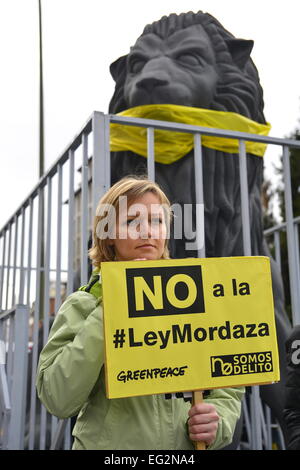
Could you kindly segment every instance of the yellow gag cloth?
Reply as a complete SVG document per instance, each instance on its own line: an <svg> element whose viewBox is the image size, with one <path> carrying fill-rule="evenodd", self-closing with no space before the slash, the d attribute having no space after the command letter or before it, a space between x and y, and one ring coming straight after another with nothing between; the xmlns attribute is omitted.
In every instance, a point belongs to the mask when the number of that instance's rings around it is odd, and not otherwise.
<svg viewBox="0 0 300 470"><path fill-rule="evenodd" d="M119 116L141 118L181 123L211 128L250 133L262 136L267 136L271 128L270 124L261 124L236 113L211 110L177 105L161 104L159 105L145 105L132 108L117 114ZM192 150L194 146L194 141L193 134L175 131L155 130L155 161L164 164L170 164L181 158ZM137 127L112 123L110 129L110 145L111 151L131 151L142 156L147 157L147 129L142 127ZM229 153L239 153L239 145L238 140L234 139L202 135L202 145L209 148ZM255 142L246 142L246 152L263 157L267 145Z"/></svg>

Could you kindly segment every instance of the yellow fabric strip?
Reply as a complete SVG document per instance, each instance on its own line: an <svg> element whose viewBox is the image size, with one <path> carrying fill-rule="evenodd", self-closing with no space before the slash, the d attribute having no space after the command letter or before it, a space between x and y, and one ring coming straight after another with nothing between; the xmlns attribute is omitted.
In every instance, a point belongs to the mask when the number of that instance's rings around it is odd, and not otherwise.
<svg viewBox="0 0 300 470"><path fill-rule="evenodd" d="M219 129L243 132L265 136L267 136L271 128L270 124L260 124L236 113L211 110L175 105L162 104L160 105L144 105L128 109L118 114L119 116L123 116L158 120L181 123ZM159 130L155 130L155 161L166 164L173 163L191 151L194 145L193 135L181 132ZM111 132L110 139L111 151L124 151L128 150L147 158L147 128L129 126L121 124L111 124ZM238 140L233 139L208 136L202 135L202 146L229 153L238 153L239 149ZM246 142L246 152L263 157L267 145L254 142Z"/></svg>

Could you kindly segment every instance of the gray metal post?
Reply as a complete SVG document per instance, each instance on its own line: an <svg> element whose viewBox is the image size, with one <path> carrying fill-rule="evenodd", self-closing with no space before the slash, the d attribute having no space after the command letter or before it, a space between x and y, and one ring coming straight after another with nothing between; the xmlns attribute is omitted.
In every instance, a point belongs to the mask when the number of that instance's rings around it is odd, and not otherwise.
<svg viewBox="0 0 300 470"><path fill-rule="evenodd" d="M206 256L205 247L205 238L204 215L204 202L203 179L203 160L202 156L201 135L196 133L194 136L194 161L195 173L196 213L196 235L198 255L199 258L203 258Z"/></svg>
<svg viewBox="0 0 300 470"><path fill-rule="evenodd" d="M49 325L49 312L50 302L49 298L50 286L50 265L51 243L51 236L52 202L52 178L48 176L47 181L47 209L46 216L47 214L46 225L46 243L45 247L44 270L44 286L43 325L43 345L45 345L48 337ZM46 409L43 405L41 408L40 425L40 449L43 450L46 448L47 416L47 412Z"/></svg>
<svg viewBox="0 0 300 470"><path fill-rule="evenodd" d="M56 430L51 443L50 450L58 450L62 447L64 435L66 430L67 424L67 420L60 419L57 424Z"/></svg>
<svg viewBox="0 0 300 470"><path fill-rule="evenodd" d="M56 241L57 239L56 248L56 274L55 295L55 311L57 311L61 303L61 269L62 237L62 198L63 178L62 165L58 165L58 182L57 205L57 234Z"/></svg>
<svg viewBox="0 0 300 470"><path fill-rule="evenodd" d="M34 199L30 198L29 203L29 208L30 214L29 212L28 236L27 253L28 251L27 264L27 305L30 305L30 291L31 285L32 253L32 242L33 220L33 200Z"/></svg>
<svg viewBox="0 0 300 470"><path fill-rule="evenodd" d="M8 387L7 375L5 367L6 359L5 342L0 339L0 427L1 431L0 438L0 449L5 450L7 449L8 441L8 435L9 423L11 411L11 405ZM4 322L2 319L0 323Z"/></svg>
<svg viewBox="0 0 300 470"><path fill-rule="evenodd" d="M2 239L3 237L2 248L2 264L0 268L0 280L1 278L0 285L0 312L5 308L1 308L4 307L3 298L3 293L4 273L5 260L6 246L6 238L7 232L5 229L3 232Z"/></svg>
<svg viewBox="0 0 300 470"><path fill-rule="evenodd" d="M242 220L242 228L243 238L244 256L251 256L251 243L250 224L249 201L248 181L247 172L247 161L245 143L244 141L239 141L239 163L240 185L241 202Z"/></svg>
<svg viewBox="0 0 300 470"><path fill-rule="evenodd" d="M295 247L295 260L296 264L297 280L298 289L300 289L300 253L299 234L299 228L298 223L294 221L294 227ZM300 295L298 292L298 298L300 303Z"/></svg>
<svg viewBox="0 0 300 470"><path fill-rule="evenodd" d="M17 213L14 218L15 227L14 240L14 244L13 259L14 257L13 264L13 275L12 288L12 292L11 307L13 307L16 303L17 302L16 297L16 293L15 289L16 283L16 268L17 264L18 248L18 231L19 219Z"/></svg>
<svg viewBox="0 0 300 470"><path fill-rule="evenodd" d="M82 139L82 161L81 184L81 258L81 285L87 284L88 280L88 255L87 251L88 241L88 232L89 228L88 219L88 136L85 134L83 134Z"/></svg>
<svg viewBox="0 0 300 470"><path fill-rule="evenodd" d="M148 127L150 128L147 128L147 168L148 178L153 181L155 181L155 159L154 138L154 130L152 127Z"/></svg>
<svg viewBox="0 0 300 470"><path fill-rule="evenodd" d="M280 231L276 231L274 234L275 255L275 259L281 273L281 257L280 240Z"/></svg>
<svg viewBox="0 0 300 470"><path fill-rule="evenodd" d="M55 292L55 312L57 312L61 304L61 270L62 236L62 204L63 182L63 169L62 164L58 164L57 171L58 176L57 189L57 223L56 246L56 269ZM52 416L51 421L51 440L55 434L58 419L54 416Z"/></svg>
<svg viewBox="0 0 300 470"><path fill-rule="evenodd" d="M15 326L14 347L13 378L11 396L11 415L9 427L8 444L8 449L13 450L19 450L24 448L24 428L25 422L26 400L27 373L28 355L28 307L24 305L17 305L15 311Z"/></svg>
<svg viewBox="0 0 300 470"><path fill-rule="evenodd" d="M110 170L110 121L109 116L102 114L104 113L94 112L92 121L93 137L93 153L92 176L93 185L92 198L92 210L93 216L95 215L98 203L103 194L109 189L111 183Z"/></svg>
<svg viewBox="0 0 300 470"><path fill-rule="evenodd" d="M247 161L246 150L244 141L239 141L239 161L240 183L241 204L242 218L243 241L244 255L247 256L251 256L251 241L250 224L249 201L248 181L247 172ZM251 417L251 445L254 450L262 450L262 435L260 415L260 403L259 386L252 386L250 401L251 407L250 413Z"/></svg>
<svg viewBox="0 0 300 470"><path fill-rule="evenodd" d="M7 311L9 308L9 289L11 282L10 284L11 258L12 249L11 251L12 237L12 222L9 226L9 236L8 240L7 259L6 279L6 299L5 310Z"/></svg>
<svg viewBox="0 0 300 470"><path fill-rule="evenodd" d="M67 290L67 295L70 295L73 291L73 284L74 272L73 274L74 266L74 174L75 170L74 155L74 151L70 149L69 154L69 198L68 202L69 206L68 219L68 267Z"/></svg>
<svg viewBox="0 0 300 470"><path fill-rule="evenodd" d="M290 160L289 148L287 146L283 146L283 148L284 192L285 203L287 236L288 250L288 262L289 266L290 288L292 309L293 323L295 325L300 323L300 301L299 297L300 287L297 282L298 275L297 277L296 251L294 231L293 214L292 196L291 183Z"/></svg>
<svg viewBox="0 0 300 470"><path fill-rule="evenodd" d="M19 289L19 293L18 304L23 304L24 302L24 289L25 285L24 280L25 276L24 263L24 254L25 234L25 209L23 206L21 214L22 223L21 230L21 244L20 265L20 276Z"/></svg>
<svg viewBox="0 0 300 470"><path fill-rule="evenodd" d="M36 286L35 291L36 293L34 309L33 343L32 356L32 370L36 370L38 359L38 348L39 326L39 316L41 307L40 302L41 276L40 275L42 267L41 266L41 248L42 240L41 236L38 236L37 241L36 264ZM31 381L30 406L29 440L29 450L33 450L35 445L36 408L36 397L35 374L32 374ZM44 195L42 187L38 187L38 226L37 228L38 234L42 233L43 215L43 199Z"/></svg>

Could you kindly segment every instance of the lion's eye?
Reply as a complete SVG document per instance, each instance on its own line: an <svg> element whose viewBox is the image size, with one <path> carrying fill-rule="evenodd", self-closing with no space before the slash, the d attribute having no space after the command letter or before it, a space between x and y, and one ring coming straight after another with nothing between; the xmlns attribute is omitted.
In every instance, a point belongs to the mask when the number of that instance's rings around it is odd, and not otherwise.
<svg viewBox="0 0 300 470"><path fill-rule="evenodd" d="M129 61L129 72L135 74L140 72L143 68L146 62L144 59L140 58L134 58Z"/></svg>
<svg viewBox="0 0 300 470"><path fill-rule="evenodd" d="M189 65L194 66L202 65L202 61L200 57L198 55L190 53L185 53L178 56L177 59L179 62L185 65Z"/></svg>

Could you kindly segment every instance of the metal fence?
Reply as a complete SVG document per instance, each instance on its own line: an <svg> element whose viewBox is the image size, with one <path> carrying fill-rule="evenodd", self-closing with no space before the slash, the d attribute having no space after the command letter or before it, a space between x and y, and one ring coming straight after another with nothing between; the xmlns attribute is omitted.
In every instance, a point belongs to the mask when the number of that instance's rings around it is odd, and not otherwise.
<svg viewBox="0 0 300 470"><path fill-rule="evenodd" d="M267 236L274 235L275 257L280 264L278 233L284 230L287 235L290 287L293 323L300 323L300 286L298 219L293 219L289 154L289 147L300 147L300 143L295 141L168 122L122 117L94 112L83 128L0 231L0 343L1 347L0 376L0 445L2 449L41 449L58 448L69 449L71 444L70 422L60 422L48 413L36 398L35 375L39 352L47 339L52 320L64 298L74 290L77 268L74 264L75 244L75 233L79 232L80 248L80 263L77 283L82 286L88 279L88 259L87 255L89 231L99 198L110 186L110 124L114 123L147 128L148 160L147 158L148 177L155 180L154 129L184 132L194 134L194 151L196 203L203 204L203 188L201 136L206 135L235 139L239 141L239 158L244 255L251 256L251 246L246 154L245 141L252 141L281 147L283 152L286 219L285 223L266 232ZM245 424L250 448L257 449L270 446L269 432L270 428L269 412L262 409L258 387L252 387L251 403L244 405ZM78 218L77 196L80 192L81 213ZM200 257L205 257L205 246L197 252ZM86 210L90 199L91 211ZM201 220L196 220L199 229Z"/></svg>

